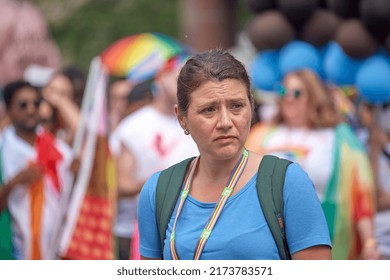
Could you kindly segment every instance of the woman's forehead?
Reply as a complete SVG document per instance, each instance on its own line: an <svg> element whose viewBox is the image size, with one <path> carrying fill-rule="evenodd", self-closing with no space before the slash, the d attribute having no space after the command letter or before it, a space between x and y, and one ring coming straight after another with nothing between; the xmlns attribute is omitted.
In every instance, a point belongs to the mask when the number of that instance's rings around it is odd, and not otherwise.
<svg viewBox="0 0 390 280"><path fill-rule="evenodd" d="M218 81L214 81L205 83L201 86L191 93L191 104L197 106L207 105L211 104L215 104L223 101L228 102L247 100L248 96L245 85L241 81L237 80L225 80L220 82Z"/></svg>
<svg viewBox="0 0 390 280"><path fill-rule="evenodd" d="M231 88L234 87L240 87L245 89L246 87L245 83L242 81L238 79L229 78L227 79L219 80L213 79L204 81L196 90L203 87L208 87L212 86L217 87L222 87L226 86Z"/></svg>
<svg viewBox="0 0 390 280"><path fill-rule="evenodd" d="M291 73L292 74L288 74L283 80L283 84L286 86L297 86L304 87L304 84L302 80L298 75Z"/></svg>
<svg viewBox="0 0 390 280"><path fill-rule="evenodd" d="M215 80L205 82L198 87L198 88L193 91L193 94L197 94L209 96L210 95L218 95L225 94L228 96L240 94L245 93L246 95L246 88L244 83L239 80L233 79L226 79L222 81L213 81Z"/></svg>

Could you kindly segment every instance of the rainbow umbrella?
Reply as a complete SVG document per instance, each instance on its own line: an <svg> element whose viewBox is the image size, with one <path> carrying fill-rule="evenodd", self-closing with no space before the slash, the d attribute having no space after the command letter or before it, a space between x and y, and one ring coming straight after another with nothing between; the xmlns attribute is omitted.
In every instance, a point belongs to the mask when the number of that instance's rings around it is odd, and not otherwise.
<svg viewBox="0 0 390 280"><path fill-rule="evenodd" d="M165 64L169 59L177 55L190 52L188 47L166 35L158 33L140 33L123 38L116 41L103 51L101 55L102 62L105 66L110 74L114 76L125 77L135 83L144 81L153 78L156 74Z"/></svg>

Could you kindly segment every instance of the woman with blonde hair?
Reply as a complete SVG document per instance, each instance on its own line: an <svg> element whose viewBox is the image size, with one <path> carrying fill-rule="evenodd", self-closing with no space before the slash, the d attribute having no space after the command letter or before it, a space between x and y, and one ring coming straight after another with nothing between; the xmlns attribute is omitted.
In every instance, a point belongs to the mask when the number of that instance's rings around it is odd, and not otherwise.
<svg viewBox="0 0 390 280"><path fill-rule="evenodd" d="M330 93L315 73L309 70L299 70L287 74L282 81L283 87L278 105L278 111L272 123L259 123L252 126L246 145L250 149L260 153L273 154L299 163L312 179L326 217L332 241L332 259L375 259L379 257L374 237L374 232L372 220L374 213L374 188L371 169L365 150L349 126L341 121L341 117L337 110Z"/></svg>

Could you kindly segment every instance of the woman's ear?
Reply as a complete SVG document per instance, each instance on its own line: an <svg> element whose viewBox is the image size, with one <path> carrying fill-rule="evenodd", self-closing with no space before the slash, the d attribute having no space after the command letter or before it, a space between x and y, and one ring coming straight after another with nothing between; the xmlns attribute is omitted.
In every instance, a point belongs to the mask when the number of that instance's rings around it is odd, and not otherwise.
<svg viewBox="0 0 390 280"><path fill-rule="evenodd" d="M174 110L180 125L181 126L183 130L187 129L186 120L185 122L185 117L180 111L177 104L174 105Z"/></svg>

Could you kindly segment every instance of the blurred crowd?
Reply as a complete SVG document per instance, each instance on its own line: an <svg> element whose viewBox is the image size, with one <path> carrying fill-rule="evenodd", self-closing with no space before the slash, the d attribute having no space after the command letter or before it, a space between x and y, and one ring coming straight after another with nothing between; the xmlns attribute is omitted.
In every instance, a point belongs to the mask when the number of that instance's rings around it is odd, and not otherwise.
<svg viewBox="0 0 390 280"><path fill-rule="evenodd" d="M254 81L253 92L256 103L256 112L246 148L265 154L273 154L299 163L312 180L326 216L333 244L333 259L390 259L390 92L380 92L373 98L371 88L375 88L375 78L367 94L361 94L360 89L367 89L366 83L360 88L353 84L341 84L325 78L322 68L310 59L302 56L309 47L298 42L282 62L282 54L270 53L264 46L259 22L264 18L259 18L250 27L248 35L256 38L255 47L259 51L249 71ZM54 227L64 218L58 210L64 202L61 196L66 186L73 186L71 180L87 171L82 167L89 150L83 147L79 153L74 150L80 123L85 122L83 109L90 76L77 65L61 65L58 50L49 37L46 24L38 9L26 1L0 0L0 85L2 97L0 115L0 259L40 259L73 258L57 251L59 230ZM139 193L144 183L152 174L186 158L198 155L197 148L191 137L182 132L172 106L176 103L176 77L188 54L186 49L185 56L174 54L161 63L151 79L134 80L109 74L105 91L107 116L106 120L108 146L114 163L114 197L109 197L113 215L107 225L102 223L101 228L107 227L112 239L96 238L98 243L114 242L114 255L94 250L87 230L82 234L92 253L83 258L102 259L138 259L137 203ZM283 65L278 70L267 68L271 63ZM280 15L266 14L275 21ZM18 25L13 24L13 17L18 17ZM379 86L382 91L388 88Z"/></svg>

